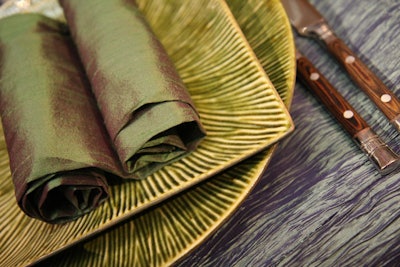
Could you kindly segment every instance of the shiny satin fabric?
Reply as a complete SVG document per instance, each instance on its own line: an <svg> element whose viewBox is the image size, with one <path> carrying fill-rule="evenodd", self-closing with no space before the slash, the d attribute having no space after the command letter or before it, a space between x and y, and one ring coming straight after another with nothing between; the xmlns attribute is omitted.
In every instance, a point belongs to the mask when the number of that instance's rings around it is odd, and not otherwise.
<svg viewBox="0 0 400 267"><path fill-rule="evenodd" d="M76 218L94 209L108 197L108 186L104 170L113 171L120 169L120 165L109 141L109 137L102 123L102 119L91 93L89 85L76 51L65 25L37 14L23 14L5 18L0 21L0 111L4 130L17 201L23 211L33 217L52 223L62 223Z"/></svg>
<svg viewBox="0 0 400 267"><path fill-rule="evenodd" d="M60 0L69 26L90 82L111 139L125 171L127 175L136 178L144 178L159 168L174 161L193 151L205 134L189 94L163 47L149 27L133 1L119 0L108 0L104 1L94 0Z"/></svg>
<svg viewBox="0 0 400 267"><path fill-rule="evenodd" d="M143 179L165 165L175 161L193 151L205 135L197 113L187 91L168 56L134 5L129 2L128 7L106 6L115 12L110 20L97 15L97 11L90 12L79 6L84 12L79 15L66 7L67 15L72 22L69 26L37 14L21 14L2 19L0 25L0 113L4 129L17 201L22 210L30 216L51 223L62 223L73 220L97 207L108 197L107 179L117 176L132 179ZM90 25L77 27L76 23L87 21L78 17L88 13L89 20L97 22L100 28L94 28ZM120 26L130 20L128 29ZM108 30L105 24L110 24Z"/></svg>

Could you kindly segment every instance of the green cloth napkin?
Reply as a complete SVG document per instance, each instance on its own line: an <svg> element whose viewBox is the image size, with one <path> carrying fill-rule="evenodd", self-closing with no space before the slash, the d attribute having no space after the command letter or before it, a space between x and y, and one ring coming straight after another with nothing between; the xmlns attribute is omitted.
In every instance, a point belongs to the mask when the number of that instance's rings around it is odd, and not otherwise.
<svg viewBox="0 0 400 267"><path fill-rule="evenodd" d="M76 218L94 209L108 197L108 187L105 172L116 171L121 168L110 142L95 101L90 90L88 81L71 38L67 31L66 25L37 14L22 14L8 17L0 20L0 112L8 150L16 197L21 209L31 216L52 223L62 223Z"/></svg>
<svg viewBox="0 0 400 267"><path fill-rule="evenodd" d="M144 178L161 167L172 162L193 151L205 134L196 111L189 94L162 45L152 31L135 4L133 0L60 0L69 26L87 74L113 144L127 175L136 178Z"/></svg>
<svg viewBox="0 0 400 267"><path fill-rule="evenodd" d="M125 178L142 179L164 166L186 155L195 149L205 134L189 94L163 47L132 2L109 0L100 4L96 1L62 1L68 20L70 29L64 24L38 14L21 14L0 19L0 113L4 129L17 201L22 210L30 216L51 223L62 223L73 220L97 207L108 197L107 179L117 176Z"/></svg>

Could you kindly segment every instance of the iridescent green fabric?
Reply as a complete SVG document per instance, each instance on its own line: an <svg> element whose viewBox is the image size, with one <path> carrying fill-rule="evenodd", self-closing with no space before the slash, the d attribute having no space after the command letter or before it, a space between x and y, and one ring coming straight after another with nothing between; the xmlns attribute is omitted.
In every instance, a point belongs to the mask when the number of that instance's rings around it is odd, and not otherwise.
<svg viewBox="0 0 400 267"><path fill-rule="evenodd" d="M201 139L205 135L190 96L166 52L148 25L136 6L133 0L107 0L103 1L95 0L60 0L70 29L89 79L100 110L104 118L105 124L117 153L123 165L124 171L131 176L138 178L146 177L155 170L180 158L195 148Z"/></svg>
<svg viewBox="0 0 400 267"><path fill-rule="evenodd" d="M132 9L127 7L117 8L112 18L97 16L98 11L88 6L78 7L83 13L75 13L73 7L65 7L73 34L73 39L67 26L38 14L19 14L0 20L0 113L4 129L17 201L23 211L32 217L51 223L62 223L73 220L97 207L108 197L108 179L117 176L124 178L143 179L165 165L177 160L194 150L205 134L191 99L168 56L159 42L136 9ZM86 25L87 19L99 26ZM67 3L75 4L81 1L72 1ZM121 23L130 27L122 27Z"/></svg>
<svg viewBox="0 0 400 267"><path fill-rule="evenodd" d="M64 24L56 22L40 15L24 14L4 18L0 22L0 111L8 149L16 196L19 205L28 215L52 223L61 223L78 217L92 210L108 197L108 187L104 171L117 170L119 166L96 104L92 96L89 85L76 51Z"/></svg>

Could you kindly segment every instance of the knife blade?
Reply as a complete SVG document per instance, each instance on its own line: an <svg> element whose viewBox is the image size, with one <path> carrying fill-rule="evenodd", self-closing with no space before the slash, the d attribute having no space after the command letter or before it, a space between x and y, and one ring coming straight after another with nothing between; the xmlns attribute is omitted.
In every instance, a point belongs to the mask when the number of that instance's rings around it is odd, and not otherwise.
<svg viewBox="0 0 400 267"><path fill-rule="evenodd" d="M358 87L369 97L388 119L399 132L400 130L400 101L397 97L355 54L333 31L320 13L306 0L281 0L292 25L300 35L317 39L326 45L327 49L347 72Z"/></svg>
<svg viewBox="0 0 400 267"><path fill-rule="evenodd" d="M329 82L311 62L299 52L297 50L296 55L298 77L309 89L325 106L351 136L361 149L369 158L380 173L387 174L397 169L400 165L400 157L390 149L379 137L367 123L333 86Z"/></svg>

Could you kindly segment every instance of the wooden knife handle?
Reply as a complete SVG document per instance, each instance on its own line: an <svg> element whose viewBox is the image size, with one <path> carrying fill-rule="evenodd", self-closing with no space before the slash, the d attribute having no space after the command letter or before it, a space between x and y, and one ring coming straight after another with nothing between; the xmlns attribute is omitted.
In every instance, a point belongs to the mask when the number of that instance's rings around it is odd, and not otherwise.
<svg viewBox="0 0 400 267"><path fill-rule="evenodd" d="M352 137L362 130L370 126L365 121L354 109L327 80L312 64L308 59L302 56L297 56L297 70L298 76L307 86L318 98L339 122Z"/></svg>
<svg viewBox="0 0 400 267"><path fill-rule="evenodd" d="M323 39L329 51L338 61L357 85L363 90L376 105L395 126L398 129L400 129L400 101L393 92L389 90L381 80L357 57L342 40L333 35L329 38Z"/></svg>
<svg viewBox="0 0 400 267"><path fill-rule="evenodd" d="M347 132L351 135L353 139L366 154L374 165L382 174L386 174L396 169L400 166L400 159L376 134L369 126L366 122L317 69L313 66L311 62L299 53L296 54L297 62L297 70L298 76L306 85L319 99L340 123Z"/></svg>

